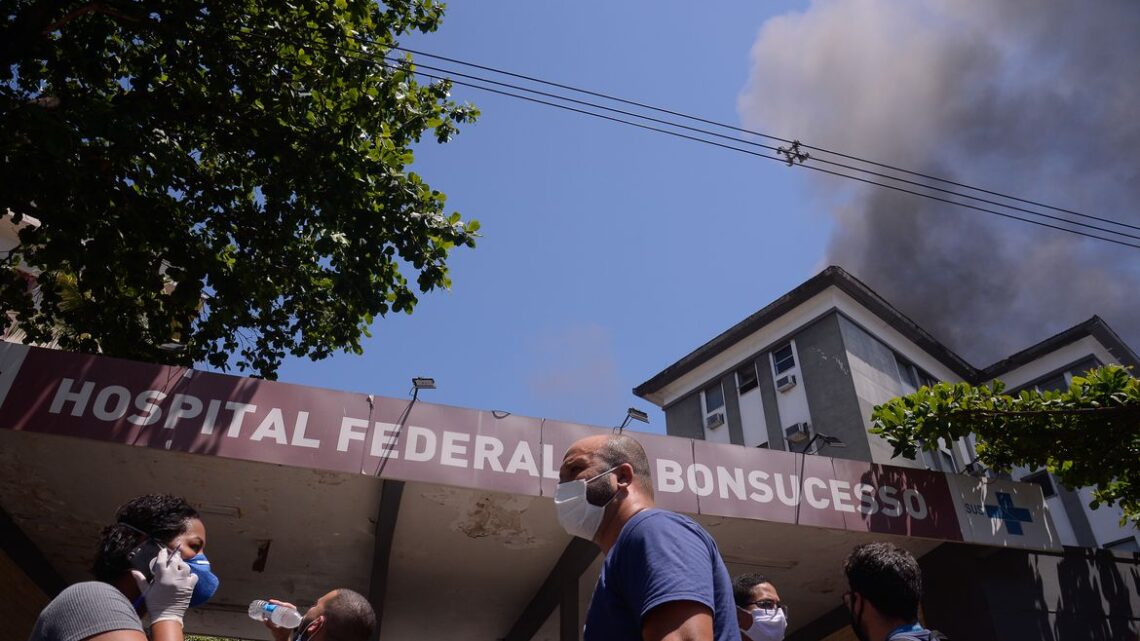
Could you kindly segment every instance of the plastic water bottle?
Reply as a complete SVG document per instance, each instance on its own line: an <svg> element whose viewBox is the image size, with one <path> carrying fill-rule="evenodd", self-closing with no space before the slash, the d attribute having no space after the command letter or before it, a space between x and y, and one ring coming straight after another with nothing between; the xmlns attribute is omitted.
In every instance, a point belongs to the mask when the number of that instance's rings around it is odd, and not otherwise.
<svg viewBox="0 0 1140 641"><path fill-rule="evenodd" d="M295 609L287 606L274 604L259 599L251 602L248 611L249 616L253 619L259 621L269 621L282 628L291 629L296 628L303 620L302 615Z"/></svg>

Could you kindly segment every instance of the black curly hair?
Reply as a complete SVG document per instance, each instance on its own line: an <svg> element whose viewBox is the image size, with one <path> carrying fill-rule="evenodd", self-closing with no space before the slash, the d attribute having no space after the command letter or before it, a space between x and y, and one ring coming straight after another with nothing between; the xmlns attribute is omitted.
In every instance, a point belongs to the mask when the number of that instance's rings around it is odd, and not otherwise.
<svg viewBox="0 0 1140 641"><path fill-rule="evenodd" d="M97 580L112 583L131 569L131 565L127 555L144 540L144 533L156 541L167 543L186 531L189 520L200 518L199 513L182 498L169 495L150 494L131 499L117 509L114 522L102 530L92 570Z"/></svg>
<svg viewBox="0 0 1140 641"><path fill-rule="evenodd" d="M891 543L875 542L856 546L845 560L843 568L852 592L858 593L867 599L884 615L910 621L916 621L918 608L923 593L921 570L915 558L906 550Z"/></svg>
<svg viewBox="0 0 1140 641"><path fill-rule="evenodd" d="M737 606L743 608L748 605L752 598L751 594L754 587L761 584L771 582L765 575L759 574L745 574L735 578L733 582L733 589L734 599Z"/></svg>

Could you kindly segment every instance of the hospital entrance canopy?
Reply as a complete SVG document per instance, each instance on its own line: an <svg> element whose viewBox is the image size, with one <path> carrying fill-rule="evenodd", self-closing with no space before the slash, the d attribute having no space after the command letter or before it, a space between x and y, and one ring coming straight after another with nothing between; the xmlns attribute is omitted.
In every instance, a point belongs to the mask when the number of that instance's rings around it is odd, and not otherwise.
<svg viewBox="0 0 1140 641"><path fill-rule="evenodd" d="M349 587L369 596L381 618L382 640L462 637L516 641L577 638L600 563L596 546L569 536L557 524L552 496L562 455L573 440L610 429L507 414L314 388L0 342L0 507L51 567L28 572L41 586L87 580L95 541L118 505L135 495L163 491L183 496L202 511L208 531L207 553L222 584L213 601L187 616L187 631L247 638L268 638L243 612L251 599L273 597L307 606L332 587ZM835 608L845 587L840 567L845 554L857 543L887 538L921 555L945 541L1042 550L1061 550L1037 485L637 433L650 458L658 506L692 515L715 537L731 573L758 572L770 576L792 608L790 632Z"/></svg>

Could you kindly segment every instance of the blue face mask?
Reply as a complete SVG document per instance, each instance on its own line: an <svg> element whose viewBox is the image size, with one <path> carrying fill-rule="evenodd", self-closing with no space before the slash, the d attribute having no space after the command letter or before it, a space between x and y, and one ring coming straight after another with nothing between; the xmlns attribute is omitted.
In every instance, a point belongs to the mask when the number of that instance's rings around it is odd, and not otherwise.
<svg viewBox="0 0 1140 641"><path fill-rule="evenodd" d="M210 562L204 554L200 553L186 561L191 572L199 577L194 589L189 605L195 607L206 603L215 593L219 585L219 579L211 570Z"/></svg>

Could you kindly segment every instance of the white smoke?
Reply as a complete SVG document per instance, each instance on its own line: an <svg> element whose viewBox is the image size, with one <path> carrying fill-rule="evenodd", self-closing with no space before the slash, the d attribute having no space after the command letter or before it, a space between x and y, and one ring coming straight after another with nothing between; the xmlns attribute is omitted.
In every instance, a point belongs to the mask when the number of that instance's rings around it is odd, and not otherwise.
<svg viewBox="0 0 1140 641"><path fill-rule="evenodd" d="M807 143L1135 225L1140 223L1140 4L1132 0L1084 2L1074 0L973 2L948 0L816 0L806 10L767 20L751 51L751 75L738 104L745 126ZM1140 349L1140 250L1116 246L845 180L822 177L813 181L837 222L827 261L844 267L973 363L982 366L1099 313L1135 349ZM1140 231L1112 227L1138 236Z"/></svg>

